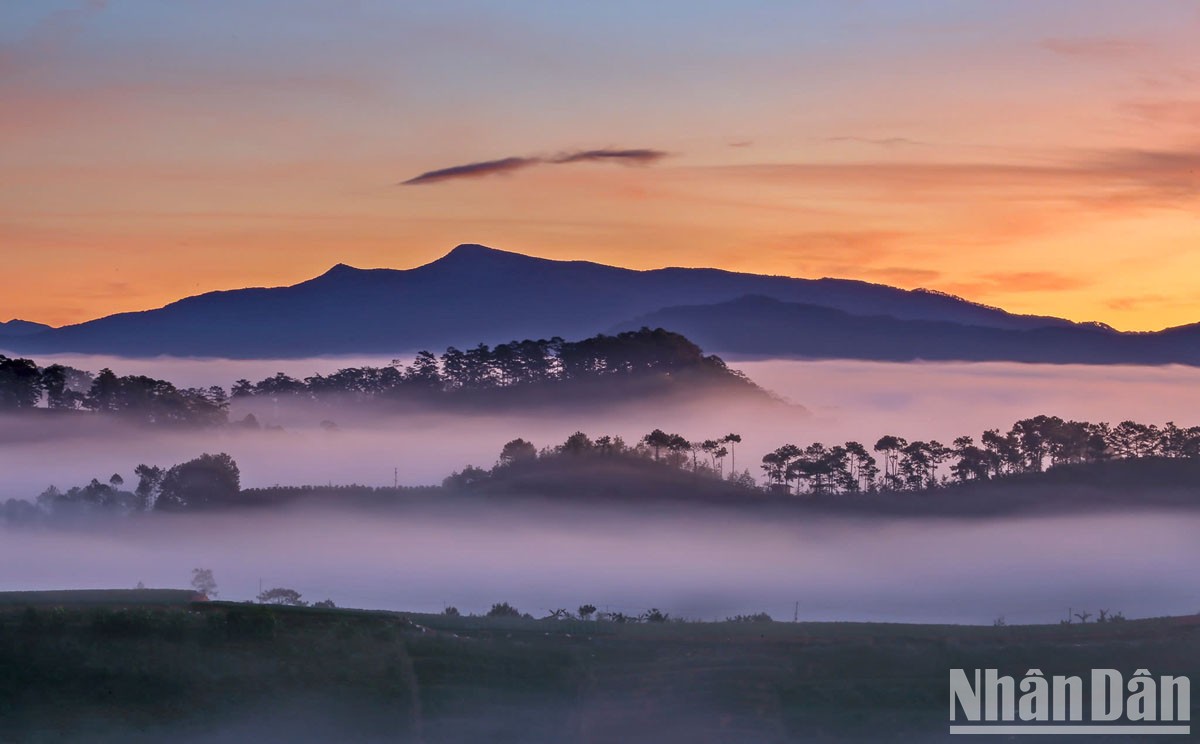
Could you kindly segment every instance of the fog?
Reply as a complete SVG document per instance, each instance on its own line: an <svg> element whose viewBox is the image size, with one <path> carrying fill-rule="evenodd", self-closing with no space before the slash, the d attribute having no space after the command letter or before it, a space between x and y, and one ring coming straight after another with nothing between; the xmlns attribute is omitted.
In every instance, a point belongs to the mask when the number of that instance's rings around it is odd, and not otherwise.
<svg viewBox="0 0 1200 744"><path fill-rule="evenodd" d="M369 412L276 406L262 400L235 402L233 418L252 410L264 424L282 424L284 431L207 431L187 433L128 429L110 421L67 427L55 422L43 427L0 422L0 498L32 498L51 483L63 488L120 473L128 482L137 463L169 466L204 452L227 451L240 463L244 487L290 484L358 483L367 485L432 484L465 465L492 466L503 443L519 435L540 447L560 443L574 431L623 436L630 444L655 427L699 440L737 431L744 439L735 454L738 470L748 468L758 478L760 456L782 444L837 443L852 439L871 444L885 432L913 439L936 438L947 444L960 434L977 435L986 428L1006 428L1017 419L1043 413L1088 420L1200 423L1200 369L1188 367L1121 367L979 363L934 363L900 364L845 361L750 361L733 364L766 388L801 406L756 406L745 402L707 398L671 403L640 403L588 411L507 411L501 414L374 415ZM108 366L120 374L136 372L169 379L181 386L220 384L227 387L240 376L258 380L280 370L299 377L360 364L386 364L389 359L341 358L253 361L107 358L63 355L37 359L42 364L58 361L93 370ZM339 429L329 432L318 425L324 420L334 420Z"/></svg>
<svg viewBox="0 0 1200 744"><path fill-rule="evenodd" d="M763 611L783 620L799 601L801 619L989 622L1056 622L1070 607L1122 611L1129 617L1196 612L1199 517L1153 514L949 521L820 519L765 522L729 513L637 515L516 507L483 513L477 508L382 517L356 512L249 512L225 515L142 516L82 529L0 530L0 589L183 586L197 565L214 569L224 598L250 599L262 585L296 587L309 601L329 598L342 605L438 612L447 604L474 613L505 600L534 615L587 602L628 613L653 607L698 620ZM117 473L132 485L137 463L172 465L205 452L228 451L239 463L245 488L278 484L430 484L468 463L490 467L504 442L520 435L540 446L558 444L572 432L619 434L631 443L655 426L696 439L740 432L736 466L758 475L761 455L783 443L874 441L883 433L945 441L1042 413L1089 420L1200 423L1200 370L1186 367L1104 367L969 363L896 364L857 362L748 361L731 365L798 406L711 399L608 407L600 411L382 415L360 410L318 410L252 401L259 419L284 430L179 432L131 428L107 419L86 417L82 423L0 421L0 498L33 498L50 483L63 489ZM130 360L62 356L37 360L167 378L182 386L228 384L240 377L259 379L280 370L299 377L382 360L342 358L276 361ZM338 424L332 432L318 425L327 418ZM234 418L251 409L239 401Z"/></svg>
<svg viewBox="0 0 1200 744"><path fill-rule="evenodd" d="M978 520L869 520L799 517L764 519L730 511L660 511L652 513L589 507L463 504L377 513L293 508L276 512L251 511L213 515L145 515L86 529L0 529L0 589L45 588L177 587L187 585L192 567L213 569L222 599L251 599L263 585L297 588L307 600L331 599L341 606L436 612L451 604L464 612L484 613L493 602L506 601L536 616L590 602L601 609L637 613L655 606L676 616L708 620L761 611L790 621L798 601L800 619L989 623L1002 616L1009 622L1055 623L1071 609L1120 611L1130 618L1195 612L1200 580L1193 567L1200 558L1200 515L1154 514Z"/></svg>

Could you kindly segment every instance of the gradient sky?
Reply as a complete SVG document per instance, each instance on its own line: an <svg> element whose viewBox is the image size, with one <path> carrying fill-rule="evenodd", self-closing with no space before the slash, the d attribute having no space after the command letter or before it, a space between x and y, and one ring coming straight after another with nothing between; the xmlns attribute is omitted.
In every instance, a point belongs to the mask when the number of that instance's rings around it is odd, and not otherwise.
<svg viewBox="0 0 1200 744"><path fill-rule="evenodd" d="M632 267L706 266L808 277L835 276L947 291L1008 309L1103 321L1126 330L1200 322L1200 4L1188 1L668 2L287 2L7 0L0 7L0 315L59 324L148 307L211 289L296 283L339 263L410 268L468 241L550 258L586 259ZM430 171L503 161L401 185Z"/></svg>

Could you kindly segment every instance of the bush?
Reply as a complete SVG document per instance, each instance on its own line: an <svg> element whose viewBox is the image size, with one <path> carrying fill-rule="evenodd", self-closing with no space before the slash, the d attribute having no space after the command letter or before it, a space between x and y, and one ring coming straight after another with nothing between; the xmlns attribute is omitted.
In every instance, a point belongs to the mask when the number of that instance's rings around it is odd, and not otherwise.
<svg viewBox="0 0 1200 744"><path fill-rule="evenodd" d="M486 617L521 617L520 611L506 602L495 603L487 613Z"/></svg>
<svg viewBox="0 0 1200 744"><path fill-rule="evenodd" d="M738 615L726 618L726 622L744 622L748 623L755 622L773 622L773 618L766 612L760 612L760 613L745 615Z"/></svg>

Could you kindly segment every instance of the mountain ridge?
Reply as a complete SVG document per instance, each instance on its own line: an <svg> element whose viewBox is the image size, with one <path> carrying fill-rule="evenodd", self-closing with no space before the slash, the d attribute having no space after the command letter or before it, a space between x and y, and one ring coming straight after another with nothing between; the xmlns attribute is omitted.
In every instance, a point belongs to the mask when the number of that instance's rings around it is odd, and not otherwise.
<svg viewBox="0 0 1200 744"><path fill-rule="evenodd" d="M893 317L856 315L825 306L784 302L763 295L747 295L724 303L668 307L612 327L615 332L643 326L664 326L682 334L706 348L719 349L721 353L794 358L846 358L881 361L1007 361L1041 363L1120 364L1182 364L1200 366L1200 324L1154 332L1120 333L1102 325L1085 324L1019 329L972 326L943 321L897 319Z"/></svg>
<svg viewBox="0 0 1200 744"><path fill-rule="evenodd" d="M1020 315L932 290L908 290L852 279L811 279L743 273L711 268L669 267L640 271L582 260L564 261L535 257L476 244L462 244L434 261L410 269L358 268L339 262L320 275L289 286L220 290L183 298L159 308L123 313L19 337L6 336L4 345L15 351L106 353L140 356L296 357L325 354L402 352L423 348L505 341L513 338L586 337L665 308L726 302L748 295L762 295L784 302L823 306L854 315L956 323L961 326L1021 330L1050 327L1114 331L1050 316Z"/></svg>

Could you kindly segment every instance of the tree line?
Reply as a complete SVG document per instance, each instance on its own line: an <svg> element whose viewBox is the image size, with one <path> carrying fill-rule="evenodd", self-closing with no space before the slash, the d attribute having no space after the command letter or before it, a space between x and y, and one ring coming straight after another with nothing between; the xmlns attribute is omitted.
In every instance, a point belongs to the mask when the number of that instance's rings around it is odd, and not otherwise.
<svg viewBox="0 0 1200 744"><path fill-rule="evenodd" d="M0 356L0 411L17 411L41 406L56 410L83 410L118 415L125 418L153 424L215 425L227 422L229 397L221 386L202 388L178 388L171 382L142 375L119 376L106 367L97 374L62 364L39 367L33 360Z"/></svg>
<svg viewBox="0 0 1200 744"><path fill-rule="evenodd" d="M681 334L645 327L613 336L602 334L572 343L561 338L515 341L491 347L482 343L466 351L450 346L440 356L426 350L419 351L407 366L398 359L383 367L364 366L341 369L327 375L318 374L300 380L280 372L255 383L243 378L235 382L231 390L232 397L302 398L317 399L334 397L366 400L420 394L487 390L583 381L615 380L646 376L687 374L748 382L742 373L729 369L717 355L705 355L700 348Z"/></svg>
<svg viewBox="0 0 1200 744"><path fill-rule="evenodd" d="M141 375L119 376L106 367L97 374L58 363L40 368L32 359L0 357L0 412L37 408L95 411L151 424L219 425L227 423L231 398L307 399L336 401L426 397L430 395L589 381L612 381L651 376L677 376L751 384L742 373L729 369L717 355L705 355L701 349L682 335L661 329L644 328L611 336L602 334L572 343L559 338L516 341L491 347L482 343L466 351L450 346L440 356L423 349L406 365L397 359L387 366L349 367L300 379L281 372L256 382L239 378L228 392L223 387L179 388L168 381Z"/></svg>
<svg viewBox="0 0 1200 744"><path fill-rule="evenodd" d="M816 495L922 491L965 482L989 480L1042 471L1056 466L1141 458L1200 459L1200 426L1183 428L1171 422L1161 426L1127 420L1115 425L1067 420L1041 415L1017 421L1005 433L993 428L983 432L978 442L971 436L957 437L949 447L935 440L912 440L891 434L880 437L871 448L853 441L838 446L784 444L760 458L766 481L760 488L748 469L736 470L736 448L743 440L736 432L694 440L657 428L630 443L617 434L592 437L579 430L557 445L540 448L520 437L503 444L494 467L487 469L470 465L448 476L441 485L452 491L550 462L573 464L608 458L624 458L654 463L662 467L727 481L738 489L760 489L770 493ZM9 523L28 523L46 516L56 517L101 512L190 511L253 504L268 504L329 492L349 498L371 496L388 499L408 493L425 492L434 487L305 486L241 489L238 465L227 453L206 454L169 468L140 464L133 470L139 481L130 491L119 474L62 491L52 485L32 502L9 498L0 513Z"/></svg>
<svg viewBox="0 0 1200 744"><path fill-rule="evenodd" d="M1015 422L1005 433L998 429L985 430L977 441L973 436L959 436L948 446L936 440L909 440L892 434L881 436L869 450L861 443L852 441L828 447L819 442L803 447L787 443L764 455L761 462L769 490L818 494L924 490L951 483L987 480L1024 473L1039 472L1057 465L1101 462L1106 460L1150 457L1179 458L1200 458L1200 426L1183 428L1170 421L1162 427L1128 420L1116 425L1069 420L1054 416L1040 415Z"/></svg>
<svg viewBox="0 0 1200 744"><path fill-rule="evenodd" d="M87 485L72 487L64 491L52 485L37 496L34 502L9 498L1 507L0 512L9 523L24 524L35 522L44 517L61 519L107 513L158 512L192 511L233 506L243 503L239 466L227 453L205 454L169 468L140 464L133 470L139 481L130 491L121 475L115 474L104 481L94 477Z"/></svg>

